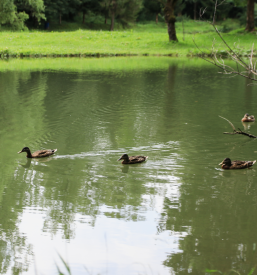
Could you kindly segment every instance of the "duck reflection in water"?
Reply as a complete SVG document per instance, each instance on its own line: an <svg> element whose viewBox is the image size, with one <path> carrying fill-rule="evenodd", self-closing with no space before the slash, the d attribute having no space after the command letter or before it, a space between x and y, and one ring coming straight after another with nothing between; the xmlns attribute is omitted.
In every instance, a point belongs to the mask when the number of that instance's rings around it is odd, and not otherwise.
<svg viewBox="0 0 257 275"><path fill-rule="evenodd" d="M30 168L31 163L32 159L31 158L27 158L27 160L26 164L19 164L23 167L26 168Z"/></svg>
<svg viewBox="0 0 257 275"><path fill-rule="evenodd" d="M253 123L243 122L242 120L242 122L244 129L245 130L249 130L251 126Z"/></svg>
<svg viewBox="0 0 257 275"><path fill-rule="evenodd" d="M38 164L48 162L52 160L52 158L41 158L39 159L33 160L33 164ZM27 160L26 164L19 164L23 167L26 168L30 168L32 160L32 158L27 158Z"/></svg>
<svg viewBox="0 0 257 275"><path fill-rule="evenodd" d="M129 171L129 165L123 165L121 169L122 173L128 173Z"/></svg>

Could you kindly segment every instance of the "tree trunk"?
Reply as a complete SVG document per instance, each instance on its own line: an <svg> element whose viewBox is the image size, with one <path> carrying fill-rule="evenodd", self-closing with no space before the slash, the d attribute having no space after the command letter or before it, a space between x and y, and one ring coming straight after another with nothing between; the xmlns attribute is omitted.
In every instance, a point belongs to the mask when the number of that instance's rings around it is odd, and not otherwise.
<svg viewBox="0 0 257 275"><path fill-rule="evenodd" d="M156 24L158 24L158 12L156 15Z"/></svg>
<svg viewBox="0 0 257 275"><path fill-rule="evenodd" d="M112 0L109 6L109 7L111 14L111 24L110 31L113 31L114 29L114 24L115 16L117 5L117 4L116 0Z"/></svg>
<svg viewBox="0 0 257 275"><path fill-rule="evenodd" d="M116 12L112 11L111 16L111 24L110 31L113 31L114 29L114 25L115 13Z"/></svg>
<svg viewBox="0 0 257 275"><path fill-rule="evenodd" d="M254 23L254 2L256 1L252 0L248 0L247 3L247 18L246 29L244 30L251 32L252 30L253 32L255 28Z"/></svg>
<svg viewBox="0 0 257 275"><path fill-rule="evenodd" d="M176 18L174 14L175 6L178 0L167 0L167 2L164 9L165 18L168 28L168 33L170 42L171 41L178 41L176 34L175 24L176 20Z"/></svg>
<svg viewBox="0 0 257 275"><path fill-rule="evenodd" d="M62 20L62 16L60 12L59 17L59 23L61 26Z"/></svg>
<svg viewBox="0 0 257 275"><path fill-rule="evenodd" d="M197 3L195 0L194 5L194 20L197 20Z"/></svg>
<svg viewBox="0 0 257 275"><path fill-rule="evenodd" d="M81 23L85 24L85 12L83 10L83 22Z"/></svg>
<svg viewBox="0 0 257 275"><path fill-rule="evenodd" d="M178 42L177 36L176 36L175 21L173 22L168 22L168 30L169 40L172 41L176 41Z"/></svg>
<svg viewBox="0 0 257 275"><path fill-rule="evenodd" d="M105 19L105 24L107 24L108 11L109 7L107 9L107 3L105 3L104 13Z"/></svg>

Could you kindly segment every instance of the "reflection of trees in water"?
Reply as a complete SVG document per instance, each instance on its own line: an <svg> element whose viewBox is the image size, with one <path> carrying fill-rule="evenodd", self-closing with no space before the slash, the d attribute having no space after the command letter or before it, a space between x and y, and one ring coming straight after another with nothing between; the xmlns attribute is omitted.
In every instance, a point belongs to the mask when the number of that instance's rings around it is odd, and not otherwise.
<svg viewBox="0 0 257 275"><path fill-rule="evenodd" d="M257 189L254 183L251 175L244 174L247 179L243 182L230 172L221 174L218 180L210 180L206 175L196 184L188 185L184 182L181 186L181 195L179 202L175 202L171 199L165 198L163 211L159 225L158 231L186 232L189 234L182 238L179 243L179 247L183 252L168 255L163 265L170 267L178 274L187 274L188 270L193 274L200 274L206 269L218 269L225 273L232 269L236 270L242 274L248 274L255 265L256 261L257 252L255 248L257 240L255 235L255 229L257 225L257 219L255 214L257 209Z"/></svg>
<svg viewBox="0 0 257 275"><path fill-rule="evenodd" d="M32 257L32 246L27 243L26 236L19 232L19 216L22 212L22 207L24 200L24 196L26 188L26 184L22 183L15 187L13 179L10 184L11 185L7 185L1 197L0 210L1 208L0 215L0 273L5 274L8 270L12 269L12 274L20 274L25 271L27 271Z"/></svg>
<svg viewBox="0 0 257 275"><path fill-rule="evenodd" d="M138 212L138 207L142 202L142 194L146 194L146 189L140 179L130 182L123 181L124 174L120 172L120 165L116 166L117 176L113 176L113 170L108 171L106 167L88 163L86 163L86 171L76 176L78 173L77 167L81 162L76 160L72 160L74 166L69 168L61 173L67 173L66 177L55 172L60 168L60 162L64 162L62 167L67 167L67 162L70 163L70 160L64 159L58 159L59 165L55 166L57 160L53 159L47 163L41 163L33 160L29 168L24 170L24 168L19 166L16 172L16 181L24 181L27 185L27 192L33 201L24 202L23 206L35 204L47 210L43 230L45 233L50 231L53 235L58 231L63 231L65 238L69 239L74 237L75 229L73 225L77 214L81 214L84 218L81 222L86 222L94 226L97 217L101 212L101 207L106 205L118 210L118 212L110 212L106 211L105 215L128 220L140 220L142 218ZM55 173L54 181L52 178Z"/></svg>
<svg viewBox="0 0 257 275"><path fill-rule="evenodd" d="M21 185L23 189L13 188L13 180L8 180L4 183L13 195L11 202L12 207L19 205L20 210L27 206L35 205L47 210L42 231L54 234L59 230L67 240L75 236L74 222L78 213L82 216L81 222L86 222L93 226L103 207L115 209L115 211L104 210L104 215L115 218L135 221L144 219L140 210L144 202L143 195L163 192L160 196L166 196L162 188L155 188L155 183L170 183L170 178L164 176L173 172L163 169L163 178L156 176L154 170L147 170L138 175L132 167L123 167L116 161L120 154L114 157L107 151L116 148L131 148L147 146L152 150L152 146L156 140L166 144L172 140L179 140L185 135L187 142L192 133L179 133L181 123L185 122L181 117L191 118L197 122L201 113L192 111L191 105L196 106L195 94L191 90L198 91L193 85L199 85L200 69L196 72L185 69L183 75L177 66L170 64L168 71L154 70L124 73L122 77L112 72L102 72L77 74L41 73L25 73L17 74L10 72L1 78L2 88L7 78L13 85L11 93L0 93L0 107L1 117L10 118L8 127L16 134L10 142L6 140L0 146L7 147L10 155L31 144L22 144L16 149L17 144L25 142L32 143L34 149L55 141L58 145L58 155L72 156L80 152L92 152L93 156L87 156L82 159L50 158L46 161L35 161L15 168L15 182ZM202 225L202 229L214 227L210 219L210 210L201 201L206 200L215 201L211 196L213 189L199 193L197 187L183 184L180 201L165 197L163 216L157 230L172 230L180 232L185 228L191 228L193 233L181 241L181 246L186 252L174 255L167 259L167 266L176 257L182 257L173 263L183 262L182 268L192 261L192 256L197 257L195 250L204 245L203 238L210 238L210 232L202 232L194 223ZM219 95L202 92L201 96L205 103L204 108L207 116L210 109L216 108L212 100L220 100ZM171 145L163 153L162 148L156 148L154 154L165 158L161 165L166 166L171 157L170 153ZM9 163L5 175L13 174L13 158L1 156L3 163ZM197 133L201 132L202 136L206 136L206 127L213 127L208 125L197 129ZM30 251L25 238L20 251ZM183 82L184 92L173 92ZM221 198L215 200L222 207L228 207ZM227 106L232 100L226 96L223 103ZM95 81L74 81L79 77L83 80L97 79ZM184 148L178 154L188 156ZM188 198L185 194L194 194L195 198ZM215 212L214 204L207 206ZM210 90L207 81L202 84ZM14 216L12 221L17 221L18 216ZM151 183L152 187L147 187L147 183ZM9 231L6 225L4 232ZM116 163L112 166L108 165L112 162ZM201 76L207 74L201 71ZM213 232L214 237L219 233ZM100 151L104 153L98 157ZM201 267L206 268L204 262ZM200 253L206 250L201 248ZM158 174L162 172L160 167ZM181 208L177 205L181 203Z"/></svg>
<svg viewBox="0 0 257 275"><path fill-rule="evenodd" d="M12 137L12 142L1 145L9 148L11 154L32 143L32 150L36 150L50 140L54 140L62 147L57 149L60 154L67 148L70 155L81 152L105 150L111 148L118 148L145 145L145 137L149 141L149 136L154 138L163 130L163 114L168 123L170 104L173 104L173 91L176 66L171 66L167 75L165 71L147 71L136 73L124 73L121 78L115 73L100 73L102 81L88 82L76 82L71 80L79 78L77 74L39 73L27 72L23 73L9 72L2 76L1 111L4 112L1 117L10 117L8 126L14 132L18 132L18 136ZM42 231L52 233L61 232L66 239L74 238L75 233L74 222L77 214L81 214L83 221L94 226L97 217L105 206L104 215L113 218L138 221L145 218L140 210L144 202L143 195L158 193L153 187L146 187L146 182L150 181L146 174L134 176L134 168L123 167L116 162L118 156L115 157L115 168L109 169L104 158L109 156L104 155L95 161L96 157L86 158L84 162L73 159L61 159L49 158L49 161L33 160L26 163L18 166L14 172L15 182L20 184L20 188L12 188L12 182L6 181L6 188L13 194L10 203L14 207L18 204L21 210L27 206L38 206L47 210ZM9 241L14 244L19 243L22 256L31 254L31 248L26 243L26 239L17 238ZM79 76L83 79L95 78L99 81L99 72L95 73L85 73ZM7 78L14 86L8 88L13 92L7 93L3 92ZM6 253L5 265L7 266L8 253L14 253L17 244L12 246ZM9 165L9 170L5 172L12 174L13 165ZM31 143L15 147L22 142ZM170 137L165 137L164 142L168 142ZM15 234L15 229L10 229L10 233ZM166 114L161 113L165 105ZM162 184L169 181L162 179ZM17 216L12 220L17 222ZM16 228L16 235L20 236ZM18 211L13 211L16 216ZM9 230L5 227L4 232ZM10 219L8 215L6 222Z"/></svg>

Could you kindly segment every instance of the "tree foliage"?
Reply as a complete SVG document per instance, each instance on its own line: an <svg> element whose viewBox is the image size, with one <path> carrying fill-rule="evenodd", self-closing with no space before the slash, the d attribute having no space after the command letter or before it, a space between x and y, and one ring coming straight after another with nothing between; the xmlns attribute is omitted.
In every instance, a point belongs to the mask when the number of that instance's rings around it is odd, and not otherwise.
<svg viewBox="0 0 257 275"><path fill-rule="evenodd" d="M110 29L113 30L115 22L120 22L123 26L127 26L131 22L135 22L138 18L144 20L150 19L158 21L158 15L161 15L166 21L171 30L174 35L176 17L182 15L194 19L212 20L214 5L215 0L54 0L0 0L0 25L9 25L16 29L25 29L27 22L33 22L34 26L43 19L49 20L62 22L62 19L72 21L79 15L84 24L87 16L96 17L103 17L103 22L110 24ZM217 6L216 16L217 20L222 20L231 17L239 17L249 31L254 30L254 7L253 3L257 0L225 0L222 5ZM205 10L204 14L200 15L202 10ZM138 17L139 11L141 15ZM217 1L222 3L222 0Z"/></svg>
<svg viewBox="0 0 257 275"><path fill-rule="evenodd" d="M140 10L141 9L143 0L102 0L100 3L103 9L110 16L111 20L111 24L110 31L114 30L114 25L115 19L119 21L123 26L125 26L130 22L135 20L137 15Z"/></svg>
<svg viewBox="0 0 257 275"><path fill-rule="evenodd" d="M44 10L44 4L43 0L1 0L0 3L0 25L4 25L7 24L11 25L14 29L23 30L21 29L26 29L25 22L30 17L35 18L38 22L42 19L45 19Z"/></svg>
<svg viewBox="0 0 257 275"><path fill-rule="evenodd" d="M30 17L24 12L17 12L17 8L13 0L1 0L0 5L0 23L1 25L5 24L9 24L15 29L23 29L25 28L25 24L23 23Z"/></svg>

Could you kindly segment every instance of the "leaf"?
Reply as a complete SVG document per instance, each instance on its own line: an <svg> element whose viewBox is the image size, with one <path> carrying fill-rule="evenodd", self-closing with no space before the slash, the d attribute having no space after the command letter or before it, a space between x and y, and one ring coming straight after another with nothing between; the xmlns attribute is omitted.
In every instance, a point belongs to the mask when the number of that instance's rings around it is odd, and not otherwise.
<svg viewBox="0 0 257 275"><path fill-rule="evenodd" d="M255 269L255 268L256 267L252 268L250 272L249 271L248 275L252 275Z"/></svg>
<svg viewBox="0 0 257 275"><path fill-rule="evenodd" d="M221 274L222 274L222 272L218 270L212 270L206 269L205 272L209 273L213 273L217 272Z"/></svg>

